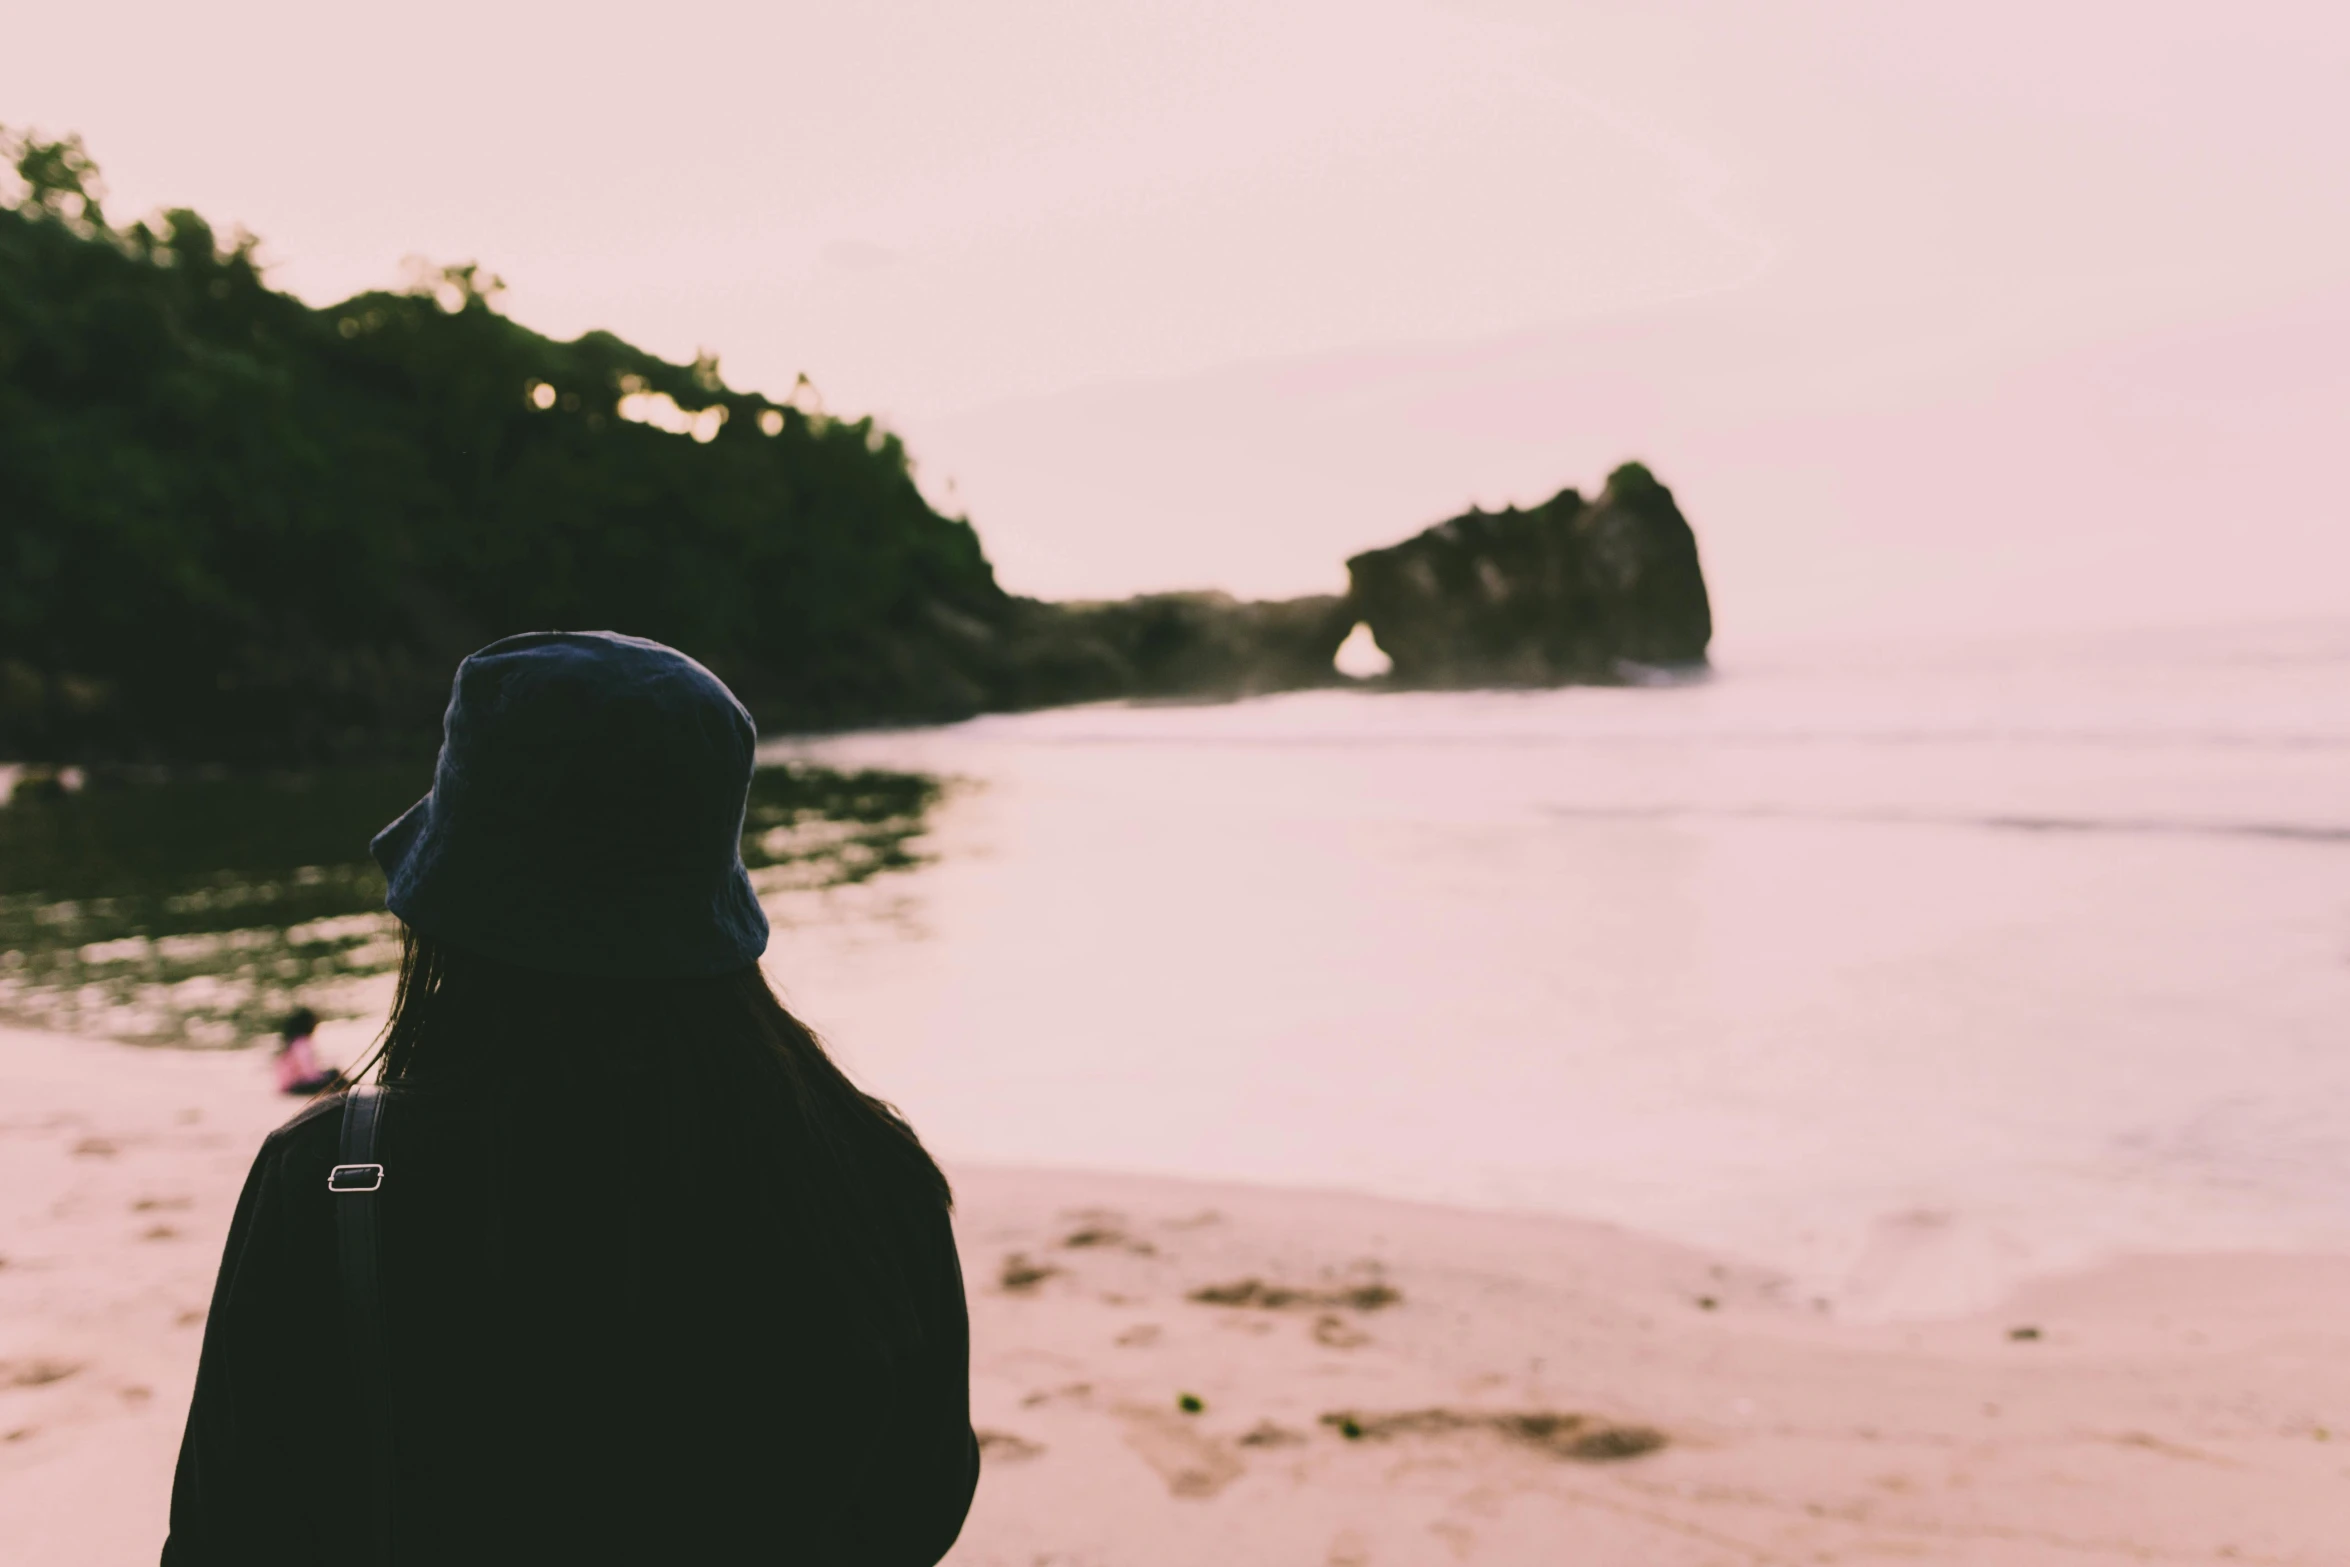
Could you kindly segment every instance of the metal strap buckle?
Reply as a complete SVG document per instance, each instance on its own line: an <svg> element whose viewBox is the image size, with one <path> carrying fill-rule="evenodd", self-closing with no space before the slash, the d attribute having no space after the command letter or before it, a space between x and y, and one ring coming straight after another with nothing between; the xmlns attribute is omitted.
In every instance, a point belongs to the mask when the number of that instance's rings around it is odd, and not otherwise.
<svg viewBox="0 0 2350 1567"><path fill-rule="evenodd" d="M330 1171L327 1184L330 1190L339 1193L363 1193L376 1191L383 1184L384 1168L380 1163L338 1164Z"/></svg>

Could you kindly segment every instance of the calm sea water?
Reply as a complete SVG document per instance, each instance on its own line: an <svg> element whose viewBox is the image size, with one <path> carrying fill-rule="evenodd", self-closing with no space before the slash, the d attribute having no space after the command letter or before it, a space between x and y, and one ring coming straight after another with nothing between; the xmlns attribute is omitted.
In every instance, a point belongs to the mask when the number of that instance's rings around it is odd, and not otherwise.
<svg viewBox="0 0 2350 1567"><path fill-rule="evenodd" d="M2350 1247L2350 622L2269 629L1917 652L1750 657L1686 688L1453 695L1302 694L1225 707L1077 709L775 749L826 763L921 770L948 778L913 873L787 900L768 965L858 1071L950 1157L1234 1178L1568 1213L1624 1223L1774 1264L1842 1312L1884 1317L1990 1301L2020 1276L2137 1248Z"/></svg>
<svg viewBox="0 0 2350 1567"><path fill-rule="evenodd" d="M1946 1311L1990 1301L2021 1276L2144 1248L2350 1247L2350 621L2273 629L1913 651L1734 657L1708 682L1670 688L1438 695L1315 692L1228 706L1077 709L771 748L744 845L778 929L767 965L869 1086L897 1101L948 1157L1251 1180L1587 1215L1776 1265L1802 1290L1856 1316ZM360 1052L380 1024L398 946L364 842L425 780L399 772L268 778L43 780L19 773L0 819L0 1017L166 1044L230 1046L266 1033L296 1000L326 1011L329 1055Z"/></svg>

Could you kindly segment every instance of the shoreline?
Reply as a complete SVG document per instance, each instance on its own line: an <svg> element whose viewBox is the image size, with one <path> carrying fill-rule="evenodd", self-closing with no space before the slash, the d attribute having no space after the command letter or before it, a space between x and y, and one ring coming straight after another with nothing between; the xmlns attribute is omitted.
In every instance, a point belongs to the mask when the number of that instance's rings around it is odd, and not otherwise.
<svg viewBox="0 0 2350 1567"><path fill-rule="evenodd" d="M974 1420L986 1435L986 1477L955 1562L1550 1562L1565 1545L1594 1563L1773 1562L1878 1554L1931 1562L2339 1561L2350 1557L2350 1256L2264 1252L2133 1256L2029 1281L2001 1308L1932 1321L1855 1323L1813 1310L1771 1272L1598 1222L1304 1190L1073 1170L951 1165L974 1327ZM60 1567L149 1559L160 1544L172 1465L221 1236L254 1146L296 1108L269 1091L264 1055L148 1050L80 1037L0 1027L0 1553Z"/></svg>
<svg viewBox="0 0 2350 1567"><path fill-rule="evenodd" d="M2350 1256L2241 1254L2135 1257L2030 1282L2003 1308L1930 1323L1840 1323L1785 1298L1770 1274L1604 1224L1212 1183L996 1169L962 1172L976 1342L975 1420L1033 1458L974 1511L973 1562L1230 1560L1550 1562L1567 1541L1593 1562L1780 1562L1863 1556L1954 1562L2205 1560L2334 1563L2349 1554ZM1592 1429L1660 1432L1662 1450L1617 1462L1577 1462L1509 1434L1525 1417L1581 1417ZM1328 1304L1369 1280L1401 1296L1383 1307ZM1386 1433L1348 1440L1333 1421L1348 1414ZM1268 1308L1268 1285L1326 1298ZM1173 1401L1187 1391L1206 1406L1186 1418ZM1047 1268L1059 1270L1017 1290L1005 1281ZM1132 1471L1138 1456L1161 1483L1156 1493Z"/></svg>

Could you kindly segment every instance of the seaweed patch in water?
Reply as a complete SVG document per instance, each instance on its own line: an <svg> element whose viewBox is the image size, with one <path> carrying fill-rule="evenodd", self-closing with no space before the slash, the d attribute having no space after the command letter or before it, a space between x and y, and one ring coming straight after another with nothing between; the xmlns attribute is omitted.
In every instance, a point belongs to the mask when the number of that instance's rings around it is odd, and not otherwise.
<svg viewBox="0 0 2350 1567"><path fill-rule="evenodd" d="M237 1047L269 1034L297 1001L330 1016L363 1015L382 1006L381 984L399 961L398 922L383 909L384 880L366 852L372 834L415 801L429 782L421 769L374 768L277 775L116 770L65 783L56 775L22 775L0 809L0 1017L34 1025L178 1047ZM763 768L753 775L742 850L761 895L857 883L922 863L914 847L941 792L937 780L917 775L796 765Z"/></svg>
<svg viewBox="0 0 2350 1567"><path fill-rule="evenodd" d="M798 887L856 884L887 872L913 868L922 862L911 845L926 830L928 814L943 793L940 781L930 776L869 769L845 772L802 764L766 766L754 773L746 808L742 852L761 893Z"/></svg>

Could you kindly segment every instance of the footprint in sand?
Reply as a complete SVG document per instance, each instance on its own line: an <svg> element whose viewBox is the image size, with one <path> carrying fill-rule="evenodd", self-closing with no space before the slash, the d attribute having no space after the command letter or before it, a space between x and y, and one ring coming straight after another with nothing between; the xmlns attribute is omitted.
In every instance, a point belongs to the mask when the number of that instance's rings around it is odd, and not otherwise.
<svg viewBox="0 0 2350 1567"><path fill-rule="evenodd" d="M1342 1318L1334 1314L1325 1314L1316 1320L1311 1335L1315 1342L1329 1348L1350 1349L1359 1347L1369 1342L1369 1335L1352 1327Z"/></svg>
<svg viewBox="0 0 2350 1567"><path fill-rule="evenodd" d="M1118 1409L1126 1444L1159 1474L1173 1496L1205 1499L1216 1495L1244 1472L1244 1466L1231 1452L1198 1431L1182 1416L1172 1412L1131 1405Z"/></svg>
<svg viewBox="0 0 2350 1567"><path fill-rule="evenodd" d="M1068 1212L1065 1217L1078 1223L1079 1227L1066 1235L1059 1243L1066 1248L1109 1248L1145 1255L1155 1254L1156 1248L1149 1241L1129 1235L1124 1217L1115 1211L1099 1209L1084 1209Z"/></svg>
<svg viewBox="0 0 2350 1567"><path fill-rule="evenodd" d="M1052 1265L1033 1262L1024 1254L1015 1252L1005 1257L999 1276L999 1286L1007 1294L1024 1294L1032 1292L1048 1279L1058 1276L1063 1270Z"/></svg>
<svg viewBox="0 0 2350 1567"><path fill-rule="evenodd" d="M1043 1446L1010 1432L982 1428L975 1432L976 1441L985 1461L995 1463L1018 1462L1041 1456L1046 1451Z"/></svg>
<svg viewBox="0 0 2350 1567"><path fill-rule="evenodd" d="M1021 1407L1030 1408L1053 1403L1083 1403L1089 1399L1093 1391L1092 1384L1083 1382L1064 1384L1058 1389L1043 1389L1032 1391L1021 1400Z"/></svg>
<svg viewBox="0 0 2350 1567"><path fill-rule="evenodd" d="M1477 1538L1475 1532L1467 1526L1453 1520L1439 1519L1429 1525L1429 1532L1445 1543L1457 1560L1468 1560L1473 1552Z"/></svg>
<svg viewBox="0 0 2350 1567"><path fill-rule="evenodd" d="M1284 1447L1304 1444L1308 1439L1304 1434L1281 1426L1271 1420L1263 1420L1237 1440L1240 1445L1246 1447Z"/></svg>

